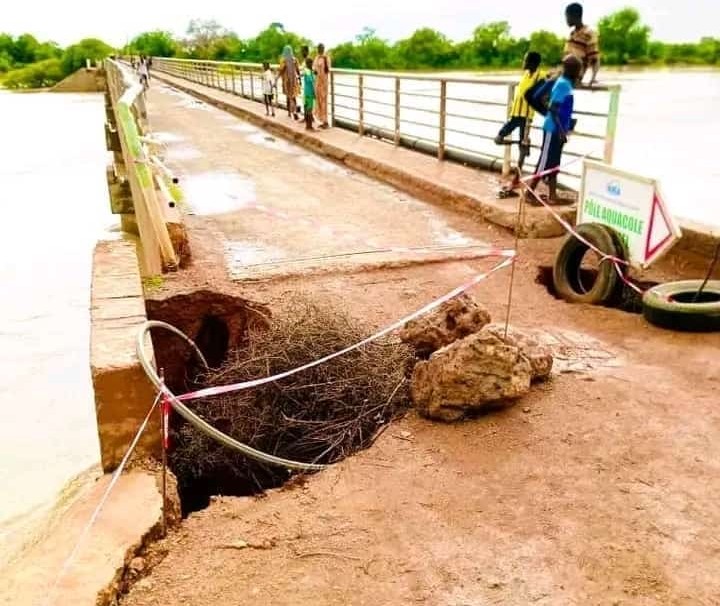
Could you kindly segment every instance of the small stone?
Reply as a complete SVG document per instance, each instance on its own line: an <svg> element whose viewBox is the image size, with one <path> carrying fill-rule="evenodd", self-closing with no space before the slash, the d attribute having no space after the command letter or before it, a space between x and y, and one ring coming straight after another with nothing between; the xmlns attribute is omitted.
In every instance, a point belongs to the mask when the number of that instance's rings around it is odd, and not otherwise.
<svg viewBox="0 0 720 606"><path fill-rule="evenodd" d="M136 589L144 591L151 591L154 587L154 583L150 577L146 577L137 582L135 586Z"/></svg>
<svg viewBox="0 0 720 606"><path fill-rule="evenodd" d="M145 560L140 557L136 557L131 560L129 565L129 569L134 572L138 573L142 572L145 568Z"/></svg>
<svg viewBox="0 0 720 606"><path fill-rule="evenodd" d="M528 414L531 412L531 408L527 407L524 407L522 410L523 413Z"/></svg>

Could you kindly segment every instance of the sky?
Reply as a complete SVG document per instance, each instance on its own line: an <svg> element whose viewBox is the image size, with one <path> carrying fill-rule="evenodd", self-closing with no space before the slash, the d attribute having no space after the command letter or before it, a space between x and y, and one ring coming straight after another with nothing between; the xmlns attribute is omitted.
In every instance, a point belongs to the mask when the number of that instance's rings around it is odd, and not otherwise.
<svg viewBox="0 0 720 606"><path fill-rule="evenodd" d="M0 30L15 35L29 31L42 40L53 40L64 46L86 37L100 37L112 45L121 46L138 33L156 28L182 35L193 18L214 19L243 38L252 37L273 22L281 22L285 28L331 46L352 39L366 26L374 28L380 37L393 41L407 36L420 27L433 27L455 40L467 38L478 24L507 19L515 36L526 35L537 29L547 29L561 34L565 32L563 9L568 1L546 0L518 0L506 2L491 0L319 0L304 3L298 0L240 1L216 0L124 0L112 3L99 3L95 0L22 0L14 3L7 0L0 19ZM671 42L694 41L705 35L717 36L720 26L720 2L715 0L600 0L585 0L586 22L594 25L601 16L630 4L639 10L645 22L652 27L654 38Z"/></svg>

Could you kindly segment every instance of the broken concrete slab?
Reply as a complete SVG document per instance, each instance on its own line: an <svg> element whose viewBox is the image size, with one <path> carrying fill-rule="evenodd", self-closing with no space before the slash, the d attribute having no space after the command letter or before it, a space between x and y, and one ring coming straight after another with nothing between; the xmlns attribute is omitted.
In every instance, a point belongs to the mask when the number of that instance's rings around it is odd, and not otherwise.
<svg viewBox="0 0 720 606"><path fill-rule="evenodd" d="M52 520L39 539L29 546L0 573L0 604L10 606L90 606L114 604L124 573L125 567L147 542L160 536L162 517L162 498L155 474L142 471L133 471L121 476L92 527L78 548L73 558L69 559L111 479L110 475L103 476L83 490L63 512ZM179 507L175 506L170 511L177 512ZM178 503L175 495L172 502Z"/></svg>

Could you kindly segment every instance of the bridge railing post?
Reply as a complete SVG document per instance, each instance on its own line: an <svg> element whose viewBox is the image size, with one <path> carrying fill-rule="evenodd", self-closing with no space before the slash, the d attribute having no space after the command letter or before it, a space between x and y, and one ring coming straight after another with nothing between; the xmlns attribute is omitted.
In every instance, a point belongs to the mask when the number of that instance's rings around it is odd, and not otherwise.
<svg viewBox="0 0 720 606"><path fill-rule="evenodd" d="M364 79L363 74L359 74L358 77L358 132L360 136L364 136Z"/></svg>
<svg viewBox="0 0 720 606"><path fill-rule="evenodd" d="M446 80L441 80L440 85L440 97L439 120L438 156L438 159L442 161L445 155L446 133L446 108L447 86Z"/></svg>
<svg viewBox="0 0 720 606"><path fill-rule="evenodd" d="M401 135L401 82L399 77L396 77L394 84L394 144L399 147Z"/></svg>
<svg viewBox="0 0 720 606"><path fill-rule="evenodd" d="M502 170L502 174L506 176L510 173L512 157L512 145L505 145ZM516 84L509 84L507 87L507 109L506 114L508 120L511 116Z"/></svg>
<svg viewBox="0 0 720 606"><path fill-rule="evenodd" d="M334 125L335 119L336 108L335 105L335 74L331 70L330 77L330 93L331 115L331 120Z"/></svg>
<svg viewBox="0 0 720 606"><path fill-rule="evenodd" d="M255 101L254 80L254 73L255 72L251 71L249 72L250 78L250 96L251 100Z"/></svg>
<svg viewBox="0 0 720 606"><path fill-rule="evenodd" d="M612 164L613 159L615 136L617 123L619 104L620 86L615 86L610 89L610 96L609 107L606 124L605 141L604 148L603 161L607 164Z"/></svg>

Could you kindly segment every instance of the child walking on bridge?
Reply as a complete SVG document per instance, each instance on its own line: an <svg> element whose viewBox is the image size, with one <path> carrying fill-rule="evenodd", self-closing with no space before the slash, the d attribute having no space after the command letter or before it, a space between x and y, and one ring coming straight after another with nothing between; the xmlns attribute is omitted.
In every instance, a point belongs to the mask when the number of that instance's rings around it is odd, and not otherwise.
<svg viewBox="0 0 720 606"><path fill-rule="evenodd" d="M262 84L264 101L266 112L266 116L270 116L275 117L275 110L273 102L274 100L274 93L276 78L268 62L264 62L263 67Z"/></svg>
<svg viewBox="0 0 720 606"><path fill-rule="evenodd" d="M303 76L304 117L305 115L306 130L313 130L313 112L315 101L315 75L313 71L313 61L309 56L305 62L305 68Z"/></svg>

